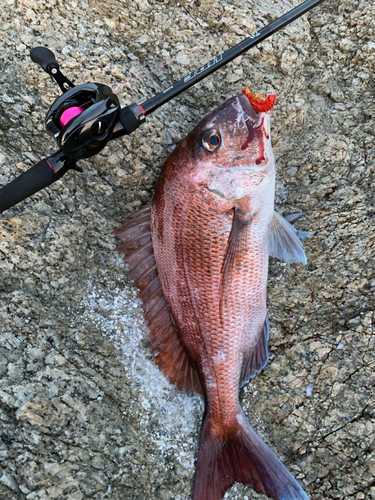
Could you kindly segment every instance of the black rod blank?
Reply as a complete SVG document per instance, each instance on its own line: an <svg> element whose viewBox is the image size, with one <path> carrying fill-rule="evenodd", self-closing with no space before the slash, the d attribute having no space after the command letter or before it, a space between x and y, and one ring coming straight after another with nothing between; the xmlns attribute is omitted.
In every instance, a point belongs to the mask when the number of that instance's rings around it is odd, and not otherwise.
<svg viewBox="0 0 375 500"><path fill-rule="evenodd" d="M306 1L255 33L240 43L210 61L161 93L145 102L140 106L132 106L128 107L134 115L137 126L133 127L131 131L135 130L144 120L144 116L151 113L161 106L234 59L298 18L325 0L306 0ZM9 208L56 181L69 169L79 170L75 161L67 157L60 151L54 155L41 161L29 170L0 189L0 213ZM36 48L32 56L33 60L38 63L48 72L50 68L57 66L58 71L58 65L52 52L46 49L41 52L40 48ZM118 132L114 133L113 138L119 137L130 132L122 126ZM59 83L65 83L57 81L64 93L66 89ZM74 85L62 76L70 86ZM139 114L134 112L139 109Z"/></svg>
<svg viewBox="0 0 375 500"><path fill-rule="evenodd" d="M143 103L141 106L146 116L151 113L164 104L211 74L245 52L306 13L313 8L325 0L307 0L300 5L296 7L279 18L222 54L216 57L178 82L159 94Z"/></svg>

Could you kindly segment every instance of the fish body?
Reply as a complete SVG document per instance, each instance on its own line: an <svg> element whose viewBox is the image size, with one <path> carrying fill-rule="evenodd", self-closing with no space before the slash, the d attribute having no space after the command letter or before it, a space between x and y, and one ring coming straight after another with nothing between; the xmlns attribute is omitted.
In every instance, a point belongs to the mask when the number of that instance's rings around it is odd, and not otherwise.
<svg viewBox="0 0 375 500"><path fill-rule="evenodd" d="M230 99L207 117L183 140L166 161L157 185L151 210L141 212L114 233L124 242L118 247L128 255L125 260L134 266L130 274L141 291L153 345L159 352L155 360L167 376L182 389L201 391L206 398L192 499L197 500L220 500L229 486L238 480L276 499L308 499L299 484L256 433L244 414L239 401L239 389L267 363L269 326L267 317L266 296L268 256L273 255L286 260L306 261L302 246L293 227L274 211L275 161L270 139L270 115L255 111L244 93Z"/></svg>
<svg viewBox="0 0 375 500"><path fill-rule="evenodd" d="M266 293L268 258L263 249L269 224L273 216L273 206L275 177L274 156L269 145L269 115L261 114L257 117L244 94L232 99L206 118L177 148L166 163L156 189L151 218L152 239L159 276L169 308L191 361L199 366L199 374L209 406L215 414L222 415L225 422L237 417L239 405L238 391L243 363L259 340L266 320ZM215 129L220 133L221 145L215 152L208 151L198 143L204 131ZM251 150L241 149L248 139L250 114L259 127L259 139L255 140ZM227 254L230 236L235 248L231 257ZM257 166L260 146L267 150Z"/></svg>

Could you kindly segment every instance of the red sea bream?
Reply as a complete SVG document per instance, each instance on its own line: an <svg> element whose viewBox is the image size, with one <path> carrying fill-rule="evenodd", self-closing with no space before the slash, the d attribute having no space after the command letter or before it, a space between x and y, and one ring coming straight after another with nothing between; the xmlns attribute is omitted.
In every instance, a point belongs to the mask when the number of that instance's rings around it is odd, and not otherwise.
<svg viewBox="0 0 375 500"><path fill-rule="evenodd" d="M205 406L192 496L193 500L220 500L226 491L235 481L239 481L273 498L281 500L300 500L308 498L297 481L256 433L242 410L239 399L239 389L267 364L269 328L266 305L268 259L270 255L288 261L307 262L302 245L293 226L274 211L275 161L270 138L270 114L253 107L248 97L243 93L230 99L204 119L178 146L166 161L156 188L152 207L136 213L115 234L123 243L117 248L126 254L125 260L131 267L130 275L139 289L153 346L157 352L156 361L167 377L181 389L202 392Z"/></svg>

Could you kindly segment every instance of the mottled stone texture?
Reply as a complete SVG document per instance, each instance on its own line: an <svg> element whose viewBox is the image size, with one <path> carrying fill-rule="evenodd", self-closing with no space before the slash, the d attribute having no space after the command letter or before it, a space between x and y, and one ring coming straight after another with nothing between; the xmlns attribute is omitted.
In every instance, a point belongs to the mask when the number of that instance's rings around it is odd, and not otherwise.
<svg viewBox="0 0 375 500"><path fill-rule="evenodd" d="M98 156L82 163L84 174L68 173L64 179L0 216L0 498L5 500L96 499L187 499L190 492L202 409L202 399L181 394L155 368L140 307L119 255L112 253L115 243L109 235L131 211L150 200L161 165L174 146L203 116L246 86L263 93L273 91L279 96L271 124L278 171L276 208L282 213L303 211L306 217L296 225L312 235L305 245L309 265L287 265L272 259L269 282L270 342L271 358L266 368L242 391L243 406L259 433L302 483L312 499L375 499L374 412L374 300L375 282L374 135L375 5L369 0L326 0L322 5L154 114L131 136L112 143ZM29 49L43 44L54 50L68 77L77 83L96 80L115 87L277 5L275 1L161 0L121 0L91 1L3 0L0 33L0 185L4 184L57 148L44 131L44 114L59 93L48 77L29 59ZM195 52L118 91L122 103L142 102L263 25L265 19L253 21L201 51ZM227 492L226 499L265 499L239 484ZM290 7L290 3L264 16L268 22Z"/></svg>

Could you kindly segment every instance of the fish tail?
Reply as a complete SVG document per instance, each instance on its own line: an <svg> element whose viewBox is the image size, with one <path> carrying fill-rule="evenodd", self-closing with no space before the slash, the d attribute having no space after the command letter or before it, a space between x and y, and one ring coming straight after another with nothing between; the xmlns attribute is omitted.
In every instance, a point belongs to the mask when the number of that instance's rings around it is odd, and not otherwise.
<svg viewBox="0 0 375 500"><path fill-rule="evenodd" d="M192 500L221 500L229 487L236 481L241 482L257 491L277 500L310 500L296 480L282 463L257 434L242 411L230 425L226 424L224 433L221 426L208 417L204 417L201 433L201 439L194 482Z"/></svg>

